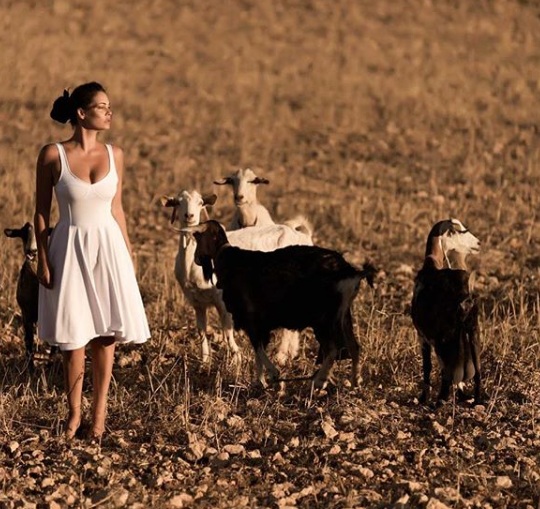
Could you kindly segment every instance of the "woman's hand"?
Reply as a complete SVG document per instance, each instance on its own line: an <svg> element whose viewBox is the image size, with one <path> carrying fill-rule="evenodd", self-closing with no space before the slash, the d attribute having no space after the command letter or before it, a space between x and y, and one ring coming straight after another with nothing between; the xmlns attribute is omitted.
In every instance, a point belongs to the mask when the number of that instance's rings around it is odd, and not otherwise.
<svg viewBox="0 0 540 509"><path fill-rule="evenodd" d="M53 283L52 272L50 269L48 264L38 263L37 272L37 277L40 284L49 289L53 288Z"/></svg>

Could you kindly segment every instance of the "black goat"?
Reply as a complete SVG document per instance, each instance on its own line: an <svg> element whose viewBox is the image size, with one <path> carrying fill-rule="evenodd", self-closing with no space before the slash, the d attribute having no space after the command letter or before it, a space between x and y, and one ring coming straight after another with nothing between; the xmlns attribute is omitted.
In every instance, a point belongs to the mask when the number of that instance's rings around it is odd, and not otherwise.
<svg viewBox="0 0 540 509"><path fill-rule="evenodd" d="M256 354L257 378L262 385L266 386L263 370L267 369L272 381L279 380L279 372L265 354L271 331L280 327L298 331L311 326L320 346L321 366L312 379L316 389L324 386L334 362L344 349L352 359L352 384L357 385L359 381L359 363L360 347L353 331L351 305L359 289L360 281L365 278L372 286L375 269L367 263L362 271L347 263L339 252L314 246L290 246L270 252L248 251L229 245L224 229L215 220L185 229L193 234L197 242L195 261L202 266L205 279L210 280L214 271L217 277L217 287L223 290L223 299L228 311L232 314L235 328L244 330L249 337Z"/></svg>
<svg viewBox="0 0 540 509"><path fill-rule="evenodd" d="M29 369L33 371L34 365L34 331L38 316L39 283L37 276L37 246L35 236L34 229L31 223L27 222L22 228L16 229L11 229L7 228L3 231L8 238L21 238L23 245L23 249L25 258L22 266L20 270L17 284L16 297L22 316L26 354ZM56 352L56 348L51 348L51 356Z"/></svg>
<svg viewBox="0 0 540 509"><path fill-rule="evenodd" d="M479 252L479 241L456 218L437 222L432 228L427 240L424 264L416 276L411 310L412 320L421 341L423 364L423 390L419 401L426 403L430 393L431 349L434 348L441 368L441 385L438 399L439 403L448 399L451 385L458 383L461 391L462 382L474 378L475 386L474 393L475 401L480 402L481 382L478 329L478 307L469 291L469 275L465 265L465 256ZM457 267L452 269L450 259L457 260Z"/></svg>

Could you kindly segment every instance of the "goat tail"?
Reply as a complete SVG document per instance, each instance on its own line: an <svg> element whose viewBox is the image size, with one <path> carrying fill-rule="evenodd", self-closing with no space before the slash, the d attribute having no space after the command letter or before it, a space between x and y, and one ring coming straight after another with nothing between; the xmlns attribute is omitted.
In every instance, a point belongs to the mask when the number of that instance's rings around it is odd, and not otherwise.
<svg viewBox="0 0 540 509"><path fill-rule="evenodd" d="M368 262L365 262L362 267L362 270L359 271L360 279L366 279L366 280L370 287L374 288L374 283L375 277L379 270L372 264Z"/></svg>
<svg viewBox="0 0 540 509"><path fill-rule="evenodd" d="M306 235L311 239L313 234L313 228L310 222L304 215L299 215L295 217L284 222L288 226L298 232L302 233Z"/></svg>

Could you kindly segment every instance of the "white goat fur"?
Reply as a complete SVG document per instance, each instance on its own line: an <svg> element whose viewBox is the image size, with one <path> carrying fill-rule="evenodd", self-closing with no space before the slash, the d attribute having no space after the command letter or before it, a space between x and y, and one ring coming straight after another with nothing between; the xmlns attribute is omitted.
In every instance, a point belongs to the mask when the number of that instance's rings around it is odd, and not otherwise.
<svg viewBox="0 0 540 509"><path fill-rule="evenodd" d="M238 354L239 350L234 338L232 317L227 311L222 299L221 291L204 279L202 269L194 261L196 243L192 236L181 232L179 238L179 246L175 263L175 275L187 300L195 309L198 333L201 343L203 362L208 362L210 355L208 339L206 334L207 324L207 309L213 305L218 312L224 336L234 354ZM255 226L227 233L231 245L249 250L270 251L291 245L313 245L311 237L311 227L305 218L300 216L289 223L297 226L275 224L263 227ZM202 197L199 192L183 190L176 198L165 196L160 200L164 207L173 207L172 222L178 218L182 227L192 226L200 223L202 212L206 213L206 207L215 203L216 195ZM283 363L287 357L296 355L298 347L297 331L283 330L281 342L277 355L278 362Z"/></svg>
<svg viewBox="0 0 540 509"><path fill-rule="evenodd" d="M257 201L257 186L261 184L269 184L267 179L258 177L250 168L246 169L239 169L234 173L219 180L213 182L218 185L228 185L232 186L234 201L236 208L228 230L232 231L251 226L266 226L275 224L268 210L261 204Z"/></svg>
<svg viewBox="0 0 540 509"><path fill-rule="evenodd" d="M239 349L234 339L232 316L226 310L221 295L221 291L212 284L204 279L201 267L195 264L194 257L197 242L189 236L180 232L178 250L175 261L174 274L187 300L195 310L198 335L201 342L202 362L207 363L210 359L210 350L207 335L207 309L213 305L216 309L220 319L223 335L234 355L237 356ZM161 198L162 205L166 207L173 207L171 222L174 223L177 217L182 227L199 224L201 219L201 212L206 212L206 207L213 204L216 199L215 195L203 198L197 191L188 191L184 190L175 198L165 196Z"/></svg>

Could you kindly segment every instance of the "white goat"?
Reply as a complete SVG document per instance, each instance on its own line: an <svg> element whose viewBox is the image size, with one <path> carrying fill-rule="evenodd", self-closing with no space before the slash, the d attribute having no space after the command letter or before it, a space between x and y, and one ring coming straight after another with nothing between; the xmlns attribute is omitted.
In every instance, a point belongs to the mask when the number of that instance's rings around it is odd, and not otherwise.
<svg viewBox="0 0 540 509"><path fill-rule="evenodd" d="M230 175L219 180L213 182L217 185L228 185L232 186L235 205L236 209L228 229L230 231L237 230L241 228L252 226L265 226L275 224L268 210L263 205L258 202L256 194L258 185L263 184L267 184L270 182L265 178L258 177L250 168L244 169L240 169Z"/></svg>
<svg viewBox="0 0 540 509"><path fill-rule="evenodd" d="M254 250L266 252L272 251L276 249L293 245L313 245L311 234L311 229L306 218L297 218L304 221L302 225L304 228L295 228L288 224L275 224L261 227L257 226L253 226L233 231L227 232L227 236L231 245L247 250Z"/></svg>
<svg viewBox="0 0 540 509"><path fill-rule="evenodd" d="M196 309L198 332L202 341L202 350L203 362L209 361L209 347L206 335L206 311L211 305L215 306L219 313L224 334L232 351L238 353L238 348L234 340L232 318L224 306L221 295L221 291L204 279L201 267L194 263L195 241L191 235L180 232L179 245L175 266L175 275L191 305ZM250 227L228 233L232 245L249 250L270 251L290 245L312 245L311 226L305 218L298 217L297 228L287 225L275 224L263 227ZM206 212L206 207L215 203L216 195L203 196L197 191L183 191L176 197L162 196L161 205L173 208L171 219L173 223L178 216L182 228L199 224L202 212ZM284 331L276 359L286 359L290 351L290 335L297 335L296 331Z"/></svg>
<svg viewBox="0 0 540 509"><path fill-rule="evenodd" d="M196 247L196 243L192 237L180 232L178 252L176 256L174 272L177 280L186 298L195 310L198 335L201 342L202 362L207 363L210 359L210 350L207 335L207 309L211 306L215 306L220 319L223 335L235 357L238 358L239 350L234 338L232 317L227 311L221 296L222 292L210 282L204 279L201 268L194 263L194 255ZM182 228L199 224L202 210L206 212L206 207L214 204L217 199L216 195L202 196L196 191L191 191L184 190L175 198L164 196L160 199L162 206L173 208L171 219L171 224L178 218Z"/></svg>

